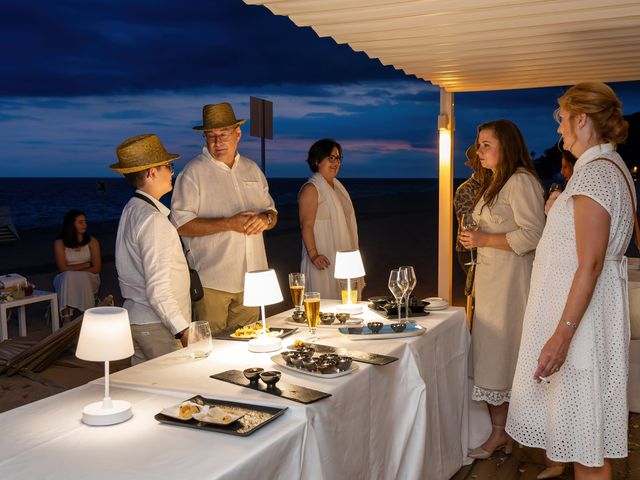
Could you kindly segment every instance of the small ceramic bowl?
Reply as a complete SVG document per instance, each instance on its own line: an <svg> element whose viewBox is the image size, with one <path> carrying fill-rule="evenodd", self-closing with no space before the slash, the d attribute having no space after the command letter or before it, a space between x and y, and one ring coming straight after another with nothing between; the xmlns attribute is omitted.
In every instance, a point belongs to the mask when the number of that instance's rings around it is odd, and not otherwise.
<svg viewBox="0 0 640 480"><path fill-rule="evenodd" d="M405 331L407 325L405 324L407 323L394 323L390 325L390 326L393 331L399 333Z"/></svg>
<svg viewBox="0 0 640 480"><path fill-rule="evenodd" d="M302 310L300 311L294 311L292 314L292 318L294 322L299 323L306 323L306 316L305 312Z"/></svg>
<svg viewBox="0 0 640 480"><path fill-rule="evenodd" d="M368 321L367 326L372 333L377 333L382 329L383 325L383 323L381 322L369 322Z"/></svg>
<svg viewBox="0 0 640 480"><path fill-rule="evenodd" d="M296 354L296 352L290 351L285 351L280 353L281 356L285 361L288 366L292 366L293 364L291 358L292 356Z"/></svg>
<svg viewBox="0 0 640 480"><path fill-rule="evenodd" d="M315 358L311 357L306 357L308 358L303 359L303 365L306 370L311 371L316 371L318 368L318 362Z"/></svg>
<svg viewBox="0 0 640 480"><path fill-rule="evenodd" d="M256 367L257 368L250 368L243 370L243 373L246 378L250 381L250 384L257 384L261 373L265 371L263 370L265 369Z"/></svg>
<svg viewBox="0 0 640 480"><path fill-rule="evenodd" d="M330 313L322 313L320 317L320 321L324 324L327 325L331 325L335 320L335 314L328 312Z"/></svg>
<svg viewBox="0 0 640 480"><path fill-rule="evenodd" d="M334 373L336 369L336 363L332 361L322 361L322 362L318 364L318 369L319 369L321 373L325 374Z"/></svg>
<svg viewBox="0 0 640 480"><path fill-rule="evenodd" d="M339 371L344 371L348 370L351 366L352 362L352 358L351 357L341 356L336 364L337 367Z"/></svg>
<svg viewBox="0 0 640 480"><path fill-rule="evenodd" d="M350 314L348 313L336 313L336 318L339 322L343 324L347 322L350 318Z"/></svg>
<svg viewBox="0 0 640 480"><path fill-rule="evenodd" d="M323 354L318 357L318 359L321 363L324 362L333 362L335 365L339 359L339 355L331 353L327 353L329 354Z"/></svg>
<svg viewBox="0 0 640 480"><path fill-rule="evenodd" d="M304 359L309 357L310 356L302 353L294 353L294 354L290 356L291 361L293 365L293 366L301 368L303 367L303 363Z"/></svg>
<svg viewBox="0 0 640 480"><path fill-rule="evenodd" d="M267 371L260 373L260 379L267 384L267 388L274 388L276 384L281 378L281 373L278 371Z"/></svg>

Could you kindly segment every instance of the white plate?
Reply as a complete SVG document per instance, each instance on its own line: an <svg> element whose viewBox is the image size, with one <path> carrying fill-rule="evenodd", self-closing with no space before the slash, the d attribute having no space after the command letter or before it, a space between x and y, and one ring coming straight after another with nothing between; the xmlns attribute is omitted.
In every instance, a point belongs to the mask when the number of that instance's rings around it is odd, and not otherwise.
<svg viewBox="0 0 640 480"><path fill-rule="evenodd" d="M437 306L431 307L433 306L427 306L425 307L425 311L438 311L447 309L449 306L450 305L446 304L441 306Z"/></svg>
<svg viewBox="0 0 640 480"><path fill-rule="evenodd" d="M334 329L340 327L350 327L348 326L356 327L363 323L363 318L354 317L347 320L347 323L341 323L338 321L328 325L324 324L320 321L317 326L319 328L332 328ZM295 322L291 317L287 317L285 321L288 325L294 325L300 328L304 328L308 326L306 322L300 323Z"/></svg>
<svg viewBox="0 0 640 480"><path fill-rule="evenodd" d="M185 417L181 417L179 414L181 405L196 406L201 412L205 408L209 408L204 406L197 404L193 402L186 401L163 409L160 413L166 416L177 419L182 421L186 421L191 420L192 416Z"/></svg>
<svg viewBox="0 0 640 480"><path fill-rule="evenodd" d="M313 376L323 378L335 378L344 376L350 374L355 371L359 368L357 364L353 360L349 369L344 371L339 371L336 373L325 374L320 372L314 372L304 369L298 368L294 366L289 366L283 358L279 354L271 357L271 360L278 365L292 371L300 374Z"/></svg>
<svg viewBox="0 0 640 480"><path fill-rule="evenodd" d="M389 324L384 324L382 333L371 333L365 325L363 328L367 333L352 333L344 332L341 328L339 331L340 334L346 337L350 340L358 341L365 340L371 340L394 339L422 335L426 330L426 328L417 324L409 323L406 330L402 332L394 332L390 329Z"/></svg>
<svg viewBox="0 0 640 480"><path fill-rule="evenodd" d="M445 307L449 305L448 301L440 297L428 297L421 300L424 302L428 302L430 304L425 307L426 308L434 308Z"/></svg>
<svg viewBox="0 0 640 480"><path fill-rule="evenodd" d="M228 425L240 419L243 415L236 415L228 412L219 407L215 407L203 406L201 412L193 415L194 419L201 422L217 425Z"/></svg>

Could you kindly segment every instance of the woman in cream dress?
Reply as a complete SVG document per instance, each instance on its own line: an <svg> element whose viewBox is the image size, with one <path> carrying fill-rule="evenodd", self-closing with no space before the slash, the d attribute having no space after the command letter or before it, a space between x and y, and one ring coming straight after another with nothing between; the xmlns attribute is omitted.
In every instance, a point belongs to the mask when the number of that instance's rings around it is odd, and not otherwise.
<svg viewBox="0 0 640 480"><path fill-rule="evenodd" d="M583 83L570 88L559 100L558 121L564 147L578 158L571 179L550 210L546 226L538 248L526 313L507 426L509 433L520 443L545 450L551 461L574 462L575 479L611 479L612 473L608 458L626 457L628 428L627 386L629 327L626 260L623 256L631 237L635 199L632 179L622 159L615 151L616 144L625 140L628 124L623 118L621 104L612 89L602 83Z"/></svg>
<svg viewBox="0 0 640 480"><path fill-rule="evenodd" d="M303 244L301 267L301 272L305 274L306 290L320 292L322 299L339 299L341 294L339 283L334 277L334 265L336 252L340 250L358 249L358 235L355 214L350 197L343 185L336 178L341 166L342 152L340 144L330 138L316 141L310 148L307 161L313 174L300 190L298 201L299 205L299 214ZM357 288L362 289L362 281Z"/></svg>
<svg viewBox="0 0 640 480"><path fill-rule="evenodd" d="M517 358L525 307L527 299L534 253L545 223L543 189L537 177L523 137L517 126L508 120L498 120L483 124L478 128L477 154L483 168L491 171L490 180L481 187L473 214L479 226L477 232L461 232L460 241L467 248L478 248L475 287L476 304L472 335L473 373L474 377L473 399L488 403L493 428L491 435L484 443L469 454L472 458L487 458L497 449L511 450L512 441L504 430L508 411L511 387Z"/></svg>
<svg viewBox="0 0 640 480"><path fill-rule="evenodd" d="M101 258L99 242L87 233L87 223L85 214L78 210L71 210L65 215L62 234L54 241L54 254L59 273L54 279L54 286L57 292L59 305L61 310L69 307L82 311L95 306L95 297L100 285Z"/></svg>

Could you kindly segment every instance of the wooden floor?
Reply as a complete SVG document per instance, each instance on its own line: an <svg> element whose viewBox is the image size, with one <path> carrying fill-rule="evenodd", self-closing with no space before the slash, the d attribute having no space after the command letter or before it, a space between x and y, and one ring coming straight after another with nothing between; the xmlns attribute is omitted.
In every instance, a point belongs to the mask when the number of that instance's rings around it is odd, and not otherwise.
<svg viewBox="0 0 640 480"><path fill-rule="evenodd" d="M462 468L451 480L535 480L537 475L544 469L544 457L541 450L526 447L522 448L514 448L513 454L508 456L501 452L497 453L487 460L477 460L471 465ZM613 460L614 480L640 480L640 414L630 414L629 423L629 456L625 459ZM570 480L574 478L572 466L568 466L562 476L557 478L561 480Z"/></svg>

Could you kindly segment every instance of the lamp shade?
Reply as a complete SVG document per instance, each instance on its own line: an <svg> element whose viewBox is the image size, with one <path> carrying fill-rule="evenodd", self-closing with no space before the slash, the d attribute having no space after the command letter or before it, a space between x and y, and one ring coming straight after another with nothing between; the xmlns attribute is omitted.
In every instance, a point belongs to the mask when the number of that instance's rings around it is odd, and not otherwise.
<svg viewBox="0 0 640 480"><path fill-rule="evenodd" d="M261 306L274 304L283 301L283 298L275 272L272 268L267 270L252 271L245 273L244 288L244 299L243 304L246 306Z"/></svg>
<svg viewBox="0 0 640 480"><path fill-rule="evenodd" d="M76 351L76 356L81 359L89 361L109 361L122 359L132 356L134 351L127 309L116 307L95 307L85 311Z"/></svg>
<svg viewBox="0 0 640 480"><path fill-rule="evenodd" d="M337 279L348 279L361 277L365 275L365 272L361 256L359 250L345 250L337 251L336 254L334 276Z"/></svg>

